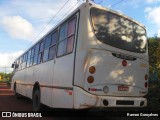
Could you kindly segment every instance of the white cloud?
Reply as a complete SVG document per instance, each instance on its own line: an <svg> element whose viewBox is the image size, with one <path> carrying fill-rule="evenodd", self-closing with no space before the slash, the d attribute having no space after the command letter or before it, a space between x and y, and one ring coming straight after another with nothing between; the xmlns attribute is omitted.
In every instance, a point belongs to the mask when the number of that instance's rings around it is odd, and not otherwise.
<svg viewBox="0 0 160 120"><path fill-rule="evenodd" d="M153 3L160 2L160 0L145 0L147 4L148 3Z"/></svg>
<svg viewBox="0 0 160 120"><path fill-rule="evenodd" d="M12 63L13 63L15 59L23 53L23 51L16 51L18 52L8 53L0 53L0 69L1 67L0 71L5 71L3 69L4 67L9 68L10 68ZM9 71L12 69L8 69Z"/></svg>
<svg viewBox="0 0 160 120"><path fill-rule="evenodd" d="M160 6L158 7L152 7L154 8L149 7L145 9L145 12L148 14L146 16L149 21L153 23L153 24L157 29L157 33L159 37L160 35L160 14L159 16L160 10Z"/></svg>
<svg viewBox="0 0 160 120"><path fill-rule="evenodd" d="M5 16L4 18L3 16L2 22L1 22L4 28L9 34L10 35L14 38L28 40L32 40L34 32L34 30L32 24L20 16Z"/></svg>
<svg viewBox="0 0 160 120"><path fill-rule="evenodd" d="M60 20L66 16L76 8L80 3L76 4L78 2L74 0L70 0L67 4L64 3L68 2L66 0L62 0L57 2L58 1L47 0L44 4L43 0L35 3L33 1L32 6L30 2L27 2L26 5L28 6L25 14L31 18L35 18L35 22L36 20L39 21L40 19L41 23L40 21L41 24L35 24L35 34L34 39L36 39L32 42L38 41L36 40L40 38L45 34L57 24ZM53 18L51 22L46 26L46 25L51 19L52 18ZM18 4L21 6L22 4L23 3ZM60 8L63 6L63 9ZM42 15L42 13L46 13ZM43 32L40 31L44 30L43 31ZM36 7L36 11L35 9ZM45 30L44 28L45 26Z"/></svg>
<svg viewBox="0 0 160 120"><path fill-rule="evenodd" d="M35 38L38 34L38 38L44 34L58 22L61 17L65 15L73 10L73 9L69 11L69 9L73 6L77 7L82 1L77 4L77 0L70 0L63 8L59 13L46 28L42 33L42 34L39 35L39 32L45 27L41 27L44 26L50 21L52 17L56 15L56 14L60 9L67 1L65 0L60 0L62 1L56 0L35 0L31 2L29 2L26 0L15 0L13 1L9 1L8 4L2 5L4 6L0 6L0 11L2 11L4 12L0 12L0 17L3 18L3 22L0 21L4 27L5 30L14 38L22 39L25 40L29 40L35 42ZM27 20L25 19L23 18L27 18Z"/></svg>
<svg viewBox="0 0 160 120"><path fill-rule="evenodd" d="M29 2L26 0L15 0L11 2L12 6L15 6L16 7L16 11L13 12L19 12L17 13L22 14L26 16L31 18L32 19L36 19L41 20L46 18L51 19L51 17L52 17L58 12L61 7L65 4L65 7L63 7L62 11L61 9L62 13L61 11L62 15L67 10L69 10L71 6L76 5L74 4L78 1L76 0L69 0L68 2L66 1L68 0L35 0L31 2ZM67 2L67 4L64 3L66 3Z"/></svg>

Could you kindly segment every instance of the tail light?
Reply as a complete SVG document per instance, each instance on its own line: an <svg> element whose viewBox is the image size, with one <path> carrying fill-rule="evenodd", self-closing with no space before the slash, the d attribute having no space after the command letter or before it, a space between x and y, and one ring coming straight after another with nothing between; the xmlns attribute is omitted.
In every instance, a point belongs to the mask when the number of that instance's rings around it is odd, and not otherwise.
<svg viewBox="0 0 160 120"><path fill-rule="evenodd" d="M127 62L128 61L124 60L123 59L122 64L124 67L127 66Z"/></svg>
<svg viewBox="0 0 160 120"><path fill-rule="evenodd" d="M89 76L87 79L88 83L93 83L94 81L94 77L93 76Z"/></svg>
<svg viewBox="0 0 160 120"><path fill-rule="evenodd" d="M145 87L146 89L148 87L148 83L146 81L144 85Z"/></svg>
<svg viewBox="0 0 160 120"><path fill-rule="evenodd" d="M94 66L92 66L89 68L89 72L92 74L95 73L96 69Z"/></svg>

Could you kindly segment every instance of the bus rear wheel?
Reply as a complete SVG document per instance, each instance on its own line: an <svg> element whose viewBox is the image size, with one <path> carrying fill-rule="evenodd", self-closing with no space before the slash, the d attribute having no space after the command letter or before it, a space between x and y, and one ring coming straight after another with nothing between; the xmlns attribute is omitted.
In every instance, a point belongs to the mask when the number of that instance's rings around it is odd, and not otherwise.
<svg viewBox="0 0 160 120"><path fill-rule="evenodd" d="M16 82L14 85L14 94L17 99L21 98L22 97L18 92L17 94Z"/></svg>
<svg viewBox="0 0 160 120"><path fill-rule="evenodd" d="M40 90L36 89L34 92L32 100L33 100L33 111L40 111L41 107L40 98Z"/></svg>

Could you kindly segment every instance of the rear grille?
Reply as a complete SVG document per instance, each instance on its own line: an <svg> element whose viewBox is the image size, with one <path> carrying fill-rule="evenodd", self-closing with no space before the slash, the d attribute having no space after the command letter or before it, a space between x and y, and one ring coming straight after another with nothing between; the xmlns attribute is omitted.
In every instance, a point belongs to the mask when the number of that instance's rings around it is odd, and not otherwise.
<svg viewBox="0 0 160 120"><path fill-rule="evenodd" d="M124 100L126 101L122 100L117 100L116 103L116 105L134 105L134 101L128 101Z"/></svg>

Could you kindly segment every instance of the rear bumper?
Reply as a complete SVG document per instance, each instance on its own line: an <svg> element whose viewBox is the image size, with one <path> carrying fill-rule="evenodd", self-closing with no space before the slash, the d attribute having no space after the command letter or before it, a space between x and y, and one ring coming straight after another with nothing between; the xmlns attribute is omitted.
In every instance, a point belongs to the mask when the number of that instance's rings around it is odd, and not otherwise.
<svg viewBox="0 0 160 120"><path fill-rule="evenodd" d="M142 97L121 97L105 96L99 96L91 94L82 89L78 87L74 87L74 108L77 109L91 108L98 107L146 107L147 105L147 99Z"/></svg>

